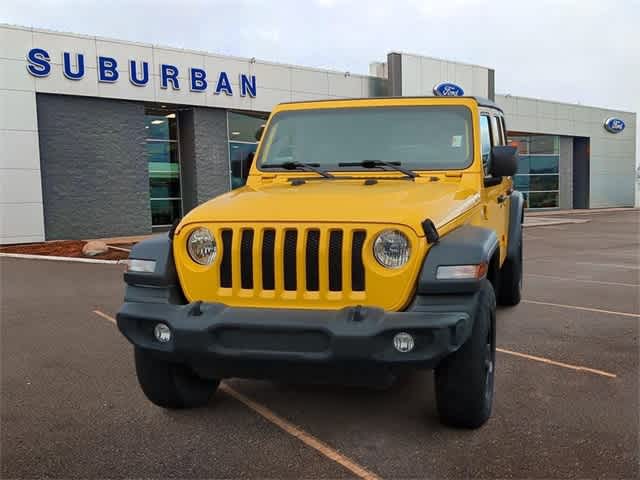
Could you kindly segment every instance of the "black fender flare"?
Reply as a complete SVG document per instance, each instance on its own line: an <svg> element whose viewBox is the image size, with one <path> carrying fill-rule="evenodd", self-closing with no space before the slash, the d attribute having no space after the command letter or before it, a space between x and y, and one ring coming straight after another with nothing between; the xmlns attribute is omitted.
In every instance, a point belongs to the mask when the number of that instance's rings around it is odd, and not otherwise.
<svg viewBox="0 0 640 480"><path fill-rule="evenodd" d="M482 263L489 264L494 254L499 247L498 239L494 230L471 225L463 225L450 232L440 239L438 243L432 246L425 257L418 281L416 293L420 295L454 294L475 292L479 289L482 279L440 280L436 278L438 266L457 265L476 265Z"/></svg>
<svg viewBox="0 0 640 480"><path fill-rule="evenodd" d="M186 303L176 269L173 254L173 240L166 234L151 237L136 244L130 252L129 259L151 260L156 262L154 272L135 272L127 270L124 274L124 279L127 286L125 293L125 300L129 301L150 302L166 302L180 304Z"/></svg>
<svg viewBox="0 0 640 480"><path fill-rule="evenodd" d="M518 246L520 241L522 240L524 216L524 199L523 194L519 191L513 191L510 196L510 200L509 204L510 208L509 215L508 238L507 253L507 259L517 259L519 255L519 250Z"/></svg>

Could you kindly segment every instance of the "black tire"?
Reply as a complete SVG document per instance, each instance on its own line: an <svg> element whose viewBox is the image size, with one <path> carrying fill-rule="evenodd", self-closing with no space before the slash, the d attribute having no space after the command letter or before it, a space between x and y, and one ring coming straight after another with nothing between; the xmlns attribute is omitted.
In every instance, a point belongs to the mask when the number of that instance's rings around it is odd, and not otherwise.
<svg viewBox="0 0 640 480"><path fill-rule="evenodd" d="M517 252L517 257L512 259L507 258L504 263L500 271L498 298L498 304L505 306L514 306L520 303L523 280L523 245L522 234L518 240Z"/></svg>
<svg viewBox="0 0 640 480"><path fill-rule="evenodd" d="M147 398L154 404L167 409L179 409L205 406L219 384L218 380L205 380L197 376L186 367L182 365L172 364L158 359L141 349L135 348L135 359L136 371L139 383Z"/></svg>
<svg viewBox="0 0 640 480"><path fill-rule="evenodd" d="M482 426L490 417L492 408L495 370L495 318L496 302L492 285L485 279L480 289L478 305L475 313L472 334L465 344L457 351L444 359L435 369L435 388L437 408L441 422L449 426L474 429Z"/></svg>

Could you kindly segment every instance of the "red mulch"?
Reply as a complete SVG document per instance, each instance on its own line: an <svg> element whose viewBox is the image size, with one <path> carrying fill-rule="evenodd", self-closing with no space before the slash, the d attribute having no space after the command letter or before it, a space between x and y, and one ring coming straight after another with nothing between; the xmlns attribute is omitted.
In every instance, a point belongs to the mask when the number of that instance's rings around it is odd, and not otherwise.
<svg viewBox="0 0 640 480"><path fill-rule="evenodd" d="M55 241L40 243L26 244L3 246L0 247L0 253L13 253L52 256L74 257L100 259L107 260L118 260L128 258L128 252L111 249L106 253L88 257L82 254L82 249L86 242L77 240L71 240L67 241ZM127 244L126 248L130 248Z"/></svg>

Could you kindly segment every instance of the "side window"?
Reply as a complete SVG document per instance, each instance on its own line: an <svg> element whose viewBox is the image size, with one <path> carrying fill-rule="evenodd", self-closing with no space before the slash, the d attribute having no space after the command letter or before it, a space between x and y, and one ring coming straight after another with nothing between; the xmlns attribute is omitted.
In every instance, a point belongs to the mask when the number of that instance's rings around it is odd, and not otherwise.
<svg viewBox="0 0 640 480"><path fill-rule="evenodd" d="M498 117L493 116L491 117L492 131L493 135L492 136L494 140L494 145L504 145L504 137L502 133L501 125Z"/></svg>
<svg viewBox="0 0 640 480"><path fill-rule="evenodd" d="M491 135L491 129L489 121L489 116L485 115L481 115L480 120L481 145L482 161L485 168L485 175L488 170L489 166L490 157L492 144Z"/></svg>
<svg viewBox="0 0 640 480"><path fill-rule="evenodd" d="M500 123L502 128L504 139L504 144L507 145L507 131L505 123L504 117L500 117Z"/></svg>

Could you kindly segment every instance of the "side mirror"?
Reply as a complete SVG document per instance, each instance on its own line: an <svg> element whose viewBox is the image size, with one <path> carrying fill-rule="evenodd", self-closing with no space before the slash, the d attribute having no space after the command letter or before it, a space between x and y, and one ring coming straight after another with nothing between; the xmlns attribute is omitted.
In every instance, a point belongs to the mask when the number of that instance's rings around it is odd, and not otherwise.
<svg viewBox="0 0 640 480"><path fill-rule="evenodd" d="M265 129L265 125L263 125L256 131L255 135L255 139L259 142L261 139Z"/></svg>
<svg viewBox="0 0 640 480"><path fill-rule="evenodd" d="M512 146L497 146L492 148L491 158L490 174L494 177L512 176L516 174L518 166L518 159L517 148Z"/></svg>

